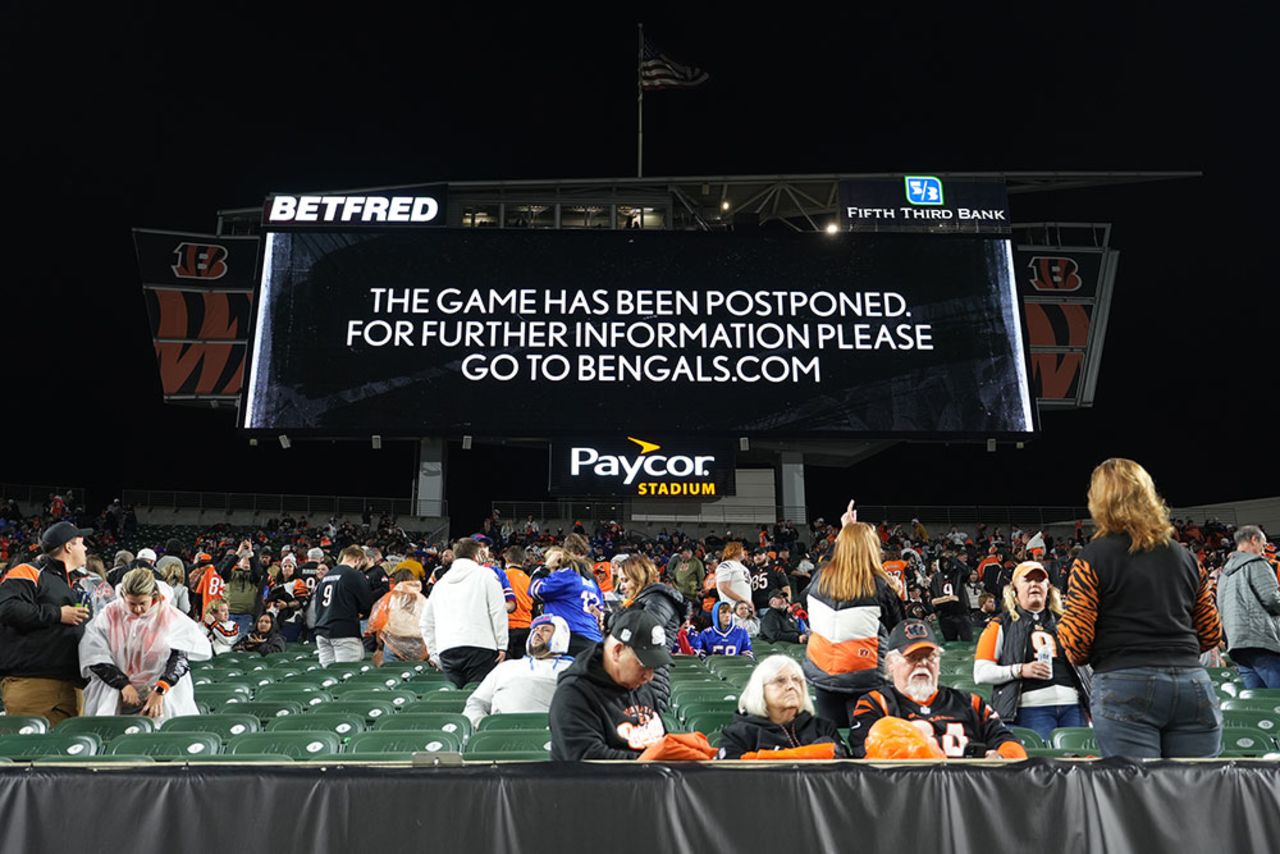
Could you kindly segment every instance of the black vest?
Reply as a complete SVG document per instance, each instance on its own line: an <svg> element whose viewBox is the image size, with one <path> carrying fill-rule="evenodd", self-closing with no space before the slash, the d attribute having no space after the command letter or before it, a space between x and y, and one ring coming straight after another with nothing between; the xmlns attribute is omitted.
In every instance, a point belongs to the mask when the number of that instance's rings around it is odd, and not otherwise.
<svg viewBox="0 0 1280 854"><path fill-rule="evenodd" d="M1088 677L1069 664L1059 648L1059 656L1054 659L1055 677L1048 680L1037 680L1016 678L995 687L992 694L991 705L1004 721L1015 719L1023 690L1029 687L1033 690L1055 684L1063 684L1076 690L1087 709ZM1056 643L1057 616L1047 608L1037 616L1019 607L1018 611L1019 619L1014 621L1006 610L998 617L1003 631L1002 648L996 664L1003 666L1030 662L1035 658L1030 637L1037 627L1053 635ZM1057 672L1059 667L1066 668L1067 678L1061 678Z"/></svg>

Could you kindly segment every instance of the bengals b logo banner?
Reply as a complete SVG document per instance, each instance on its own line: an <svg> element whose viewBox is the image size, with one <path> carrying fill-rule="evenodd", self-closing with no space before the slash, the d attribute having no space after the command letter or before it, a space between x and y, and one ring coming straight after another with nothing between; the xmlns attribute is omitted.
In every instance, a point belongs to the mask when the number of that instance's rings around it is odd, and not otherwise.
<svg viewBox="0 0 1280 854"><path fill-rule="evenodd" d="M1030 282L1035 291L1047 291L1057 293L1079 291L1082 285L1082 279L1079 273L1079 266L1075 259L1065 256L1033 256L1028 265L1032 272Z"/></svg>
<svg viewBox="0 0 1280 854"><path fill-rule="evenodd" d="M229 253L226 247L218 244L205 244L182 242L174 248L175 263L171 265L174 276L180 279L218 280L225 276L228 270L227 259Z"/></svg>

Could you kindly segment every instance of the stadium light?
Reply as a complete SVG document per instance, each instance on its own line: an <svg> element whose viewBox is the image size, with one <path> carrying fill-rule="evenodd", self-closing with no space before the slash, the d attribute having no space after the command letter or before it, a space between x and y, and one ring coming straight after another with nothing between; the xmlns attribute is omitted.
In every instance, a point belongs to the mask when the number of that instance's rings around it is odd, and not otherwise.
<svg viewBox="0 0 1280 854"><path fill-rule="evenodd" d="M836 223L832 222L832 223L827 224L825 230L827 234L832 235L838 233L839 229Z"/></svg>
<svg viewBox="0 0 1280 854"><path fill-rule="evenodd" d="M730 203L727 199L721 202L721 211L728 211L730 208Z"/></svg>
<svg viewBox="0 0 1280 854"><path fill-rule="evenodd" d="M472 446L472 435L464 435L462 439L462 450L471 450Z"/></svg>
<svg viewBox="0 0 1280 854"><path fill-rule="evenodd" d="M278 439L279 443L282 449L289 449L291 446L291 441L289 437L285 434L279 434Z"/></svg>
<svg viewBox="0 0 1280 854"><path fill-rule="evenodd" d="M376 435L376 434L371 437L371 442L373 450L380 450L382 447L382 439L381 435Z"/></svg>
<svg viewBox="0 0 1280 854"><path fill-rule="evenodd" d="M250 447L258 447L258 439L254 438L250 438L249 443Z"/></svg>

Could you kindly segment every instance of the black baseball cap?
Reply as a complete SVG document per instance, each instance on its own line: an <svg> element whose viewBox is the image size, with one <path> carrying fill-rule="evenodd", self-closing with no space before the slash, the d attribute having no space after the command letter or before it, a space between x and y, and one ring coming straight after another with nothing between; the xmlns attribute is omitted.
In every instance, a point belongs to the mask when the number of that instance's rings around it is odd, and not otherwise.
<svg viewBox="0 0 1280 854"><path fill-rule="evenodd" d="M624 611L614 619L610 631L610 636L632 649L645 667L656 668L674 662L668 647L669 642L662 622L643 609L633 607Z"/></svg>
<svg viewBox="0 0 1280 854"><path fill-rule="evenodd" d="M63 521L53 525L44 531L41 538L41 548L46 554L51 553L61 548L67 543L76 538L90 535L94 533L93 529L79 529L71 522Z"/></svg>
<svg viewBox="0 0 1280 854"><path fill-rule="evenodd" d="M888 649L906 655L923 647L940 648L927 623L921 620L913 619L907 619L897 624L890 634L888 642Z"/></svg>

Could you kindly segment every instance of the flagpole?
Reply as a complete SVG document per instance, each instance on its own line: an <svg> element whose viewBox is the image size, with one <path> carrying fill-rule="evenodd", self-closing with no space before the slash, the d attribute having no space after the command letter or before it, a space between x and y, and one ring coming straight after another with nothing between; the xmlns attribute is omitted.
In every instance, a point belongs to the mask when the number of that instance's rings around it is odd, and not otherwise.
<svg viewBox="0 0 1280 854"><path fill-rule="evenodd" d="M638 106L637 165L637 178L642 177L643 169L643 80L641 72L641 65L643 61L643 25L641 22L638 27L637 89L638 93L637 102Z"/></svg>

